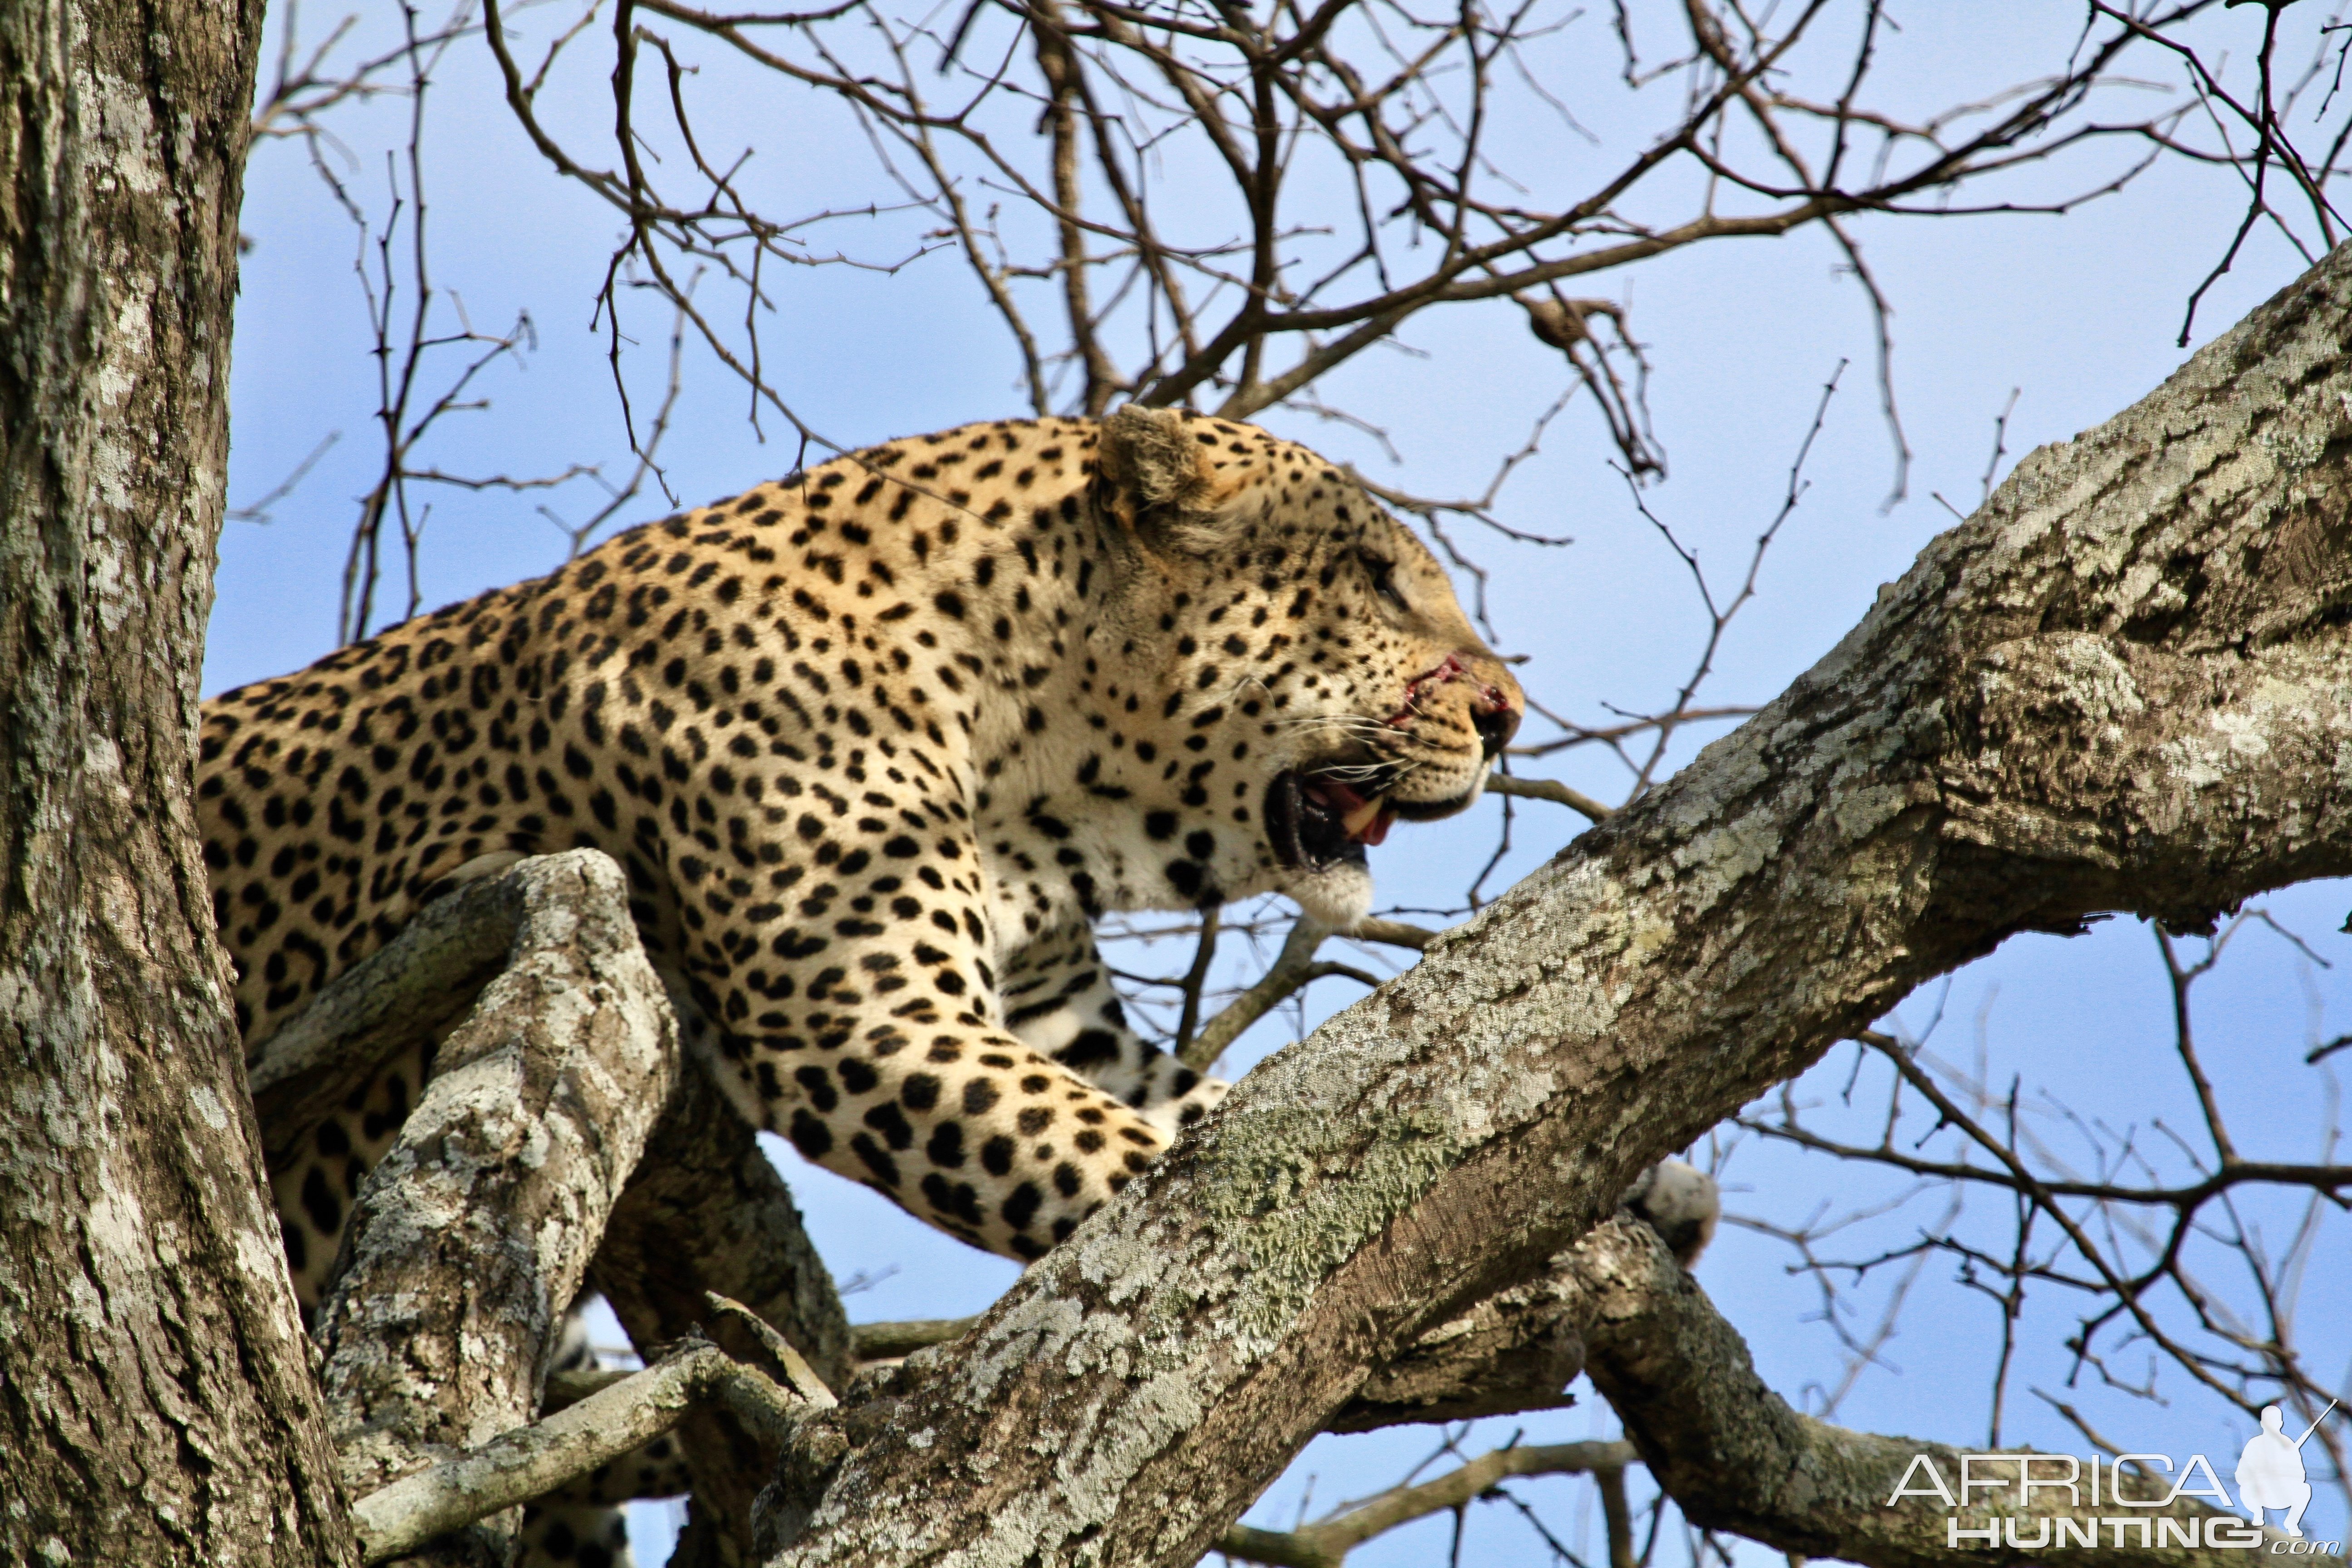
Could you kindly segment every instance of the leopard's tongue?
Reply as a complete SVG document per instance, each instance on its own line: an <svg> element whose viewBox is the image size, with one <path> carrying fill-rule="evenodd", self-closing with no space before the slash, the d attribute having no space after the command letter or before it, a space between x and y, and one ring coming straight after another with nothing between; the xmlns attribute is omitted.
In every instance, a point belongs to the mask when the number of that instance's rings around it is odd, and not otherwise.
<svg viewBox="0 0 2352 1568"><path fill-rule="evenodd" d="M1378 795L1368 799L1341 782L1319 779L1307 788L1308 795L1341 814L1341 825L1351 840L1368 846L1377 846L1382 843L1394 817L1385 810L1382 800Z"/></svg>

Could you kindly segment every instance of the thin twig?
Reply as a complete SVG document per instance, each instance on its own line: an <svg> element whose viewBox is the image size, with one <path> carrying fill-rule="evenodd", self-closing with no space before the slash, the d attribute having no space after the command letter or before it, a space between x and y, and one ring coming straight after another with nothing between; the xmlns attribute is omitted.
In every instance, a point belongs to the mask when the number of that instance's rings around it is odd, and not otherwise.
<svg viewBox="0 0 2352 1568"><path fill-rule="evenodd" d="M1596 823L1613 816L1612 809L1557 781L1523 779L1498 773L1488 776L1486 788L1496 794L1516 797L1546 800L1569 807Z"/></svg>

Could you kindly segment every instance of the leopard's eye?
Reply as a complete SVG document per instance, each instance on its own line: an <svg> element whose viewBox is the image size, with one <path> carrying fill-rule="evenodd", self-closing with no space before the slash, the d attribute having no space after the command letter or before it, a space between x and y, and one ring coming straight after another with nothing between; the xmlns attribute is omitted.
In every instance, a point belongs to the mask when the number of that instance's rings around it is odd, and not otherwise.
<svg viewBox="0 0 2352 1568"><path fill-rule="evenodd" d="M1370 576L1375 592L1387 600L1399 610L1407 610L1409 606L1394 581L1394 563L1365 551L1359 551L1359 559Z"/></svg>

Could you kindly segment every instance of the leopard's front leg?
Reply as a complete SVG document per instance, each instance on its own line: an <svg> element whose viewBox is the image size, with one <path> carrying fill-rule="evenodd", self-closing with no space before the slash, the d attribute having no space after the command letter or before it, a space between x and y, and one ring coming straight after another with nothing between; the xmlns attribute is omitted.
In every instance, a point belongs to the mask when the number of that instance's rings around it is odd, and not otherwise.
<svg viewBox="0 0 2352 1568"><path fill-rule="evenodd" d="M968 847L918 868L908 858L842 857L795 902L707 905L687 984L710 1028L688 1031L715 1046L722 1081L753 1123L782 1134L804 1157L882 1192L917 1215L998 1253L1034 1260L1146 1167L1172 1136L1151 1114L1205 1093L1201 1079L1139 1110L1027 1043L1005 1020L978 881L978 856ZM1136 1087L1169 1089L1181 1068L1150 1070Z"/></svg>
<svg viewBox="0 0 2352 1568"><path fill-rule="evenodd" d="M1034 1049L1076 1072L1129 1107L1171 1139L1224 1097L1231 1085L1196 1071L1132 1031L1089 923L1075 921L1040 933L1007 959L1001 988L1005 1025Z"/></svg>

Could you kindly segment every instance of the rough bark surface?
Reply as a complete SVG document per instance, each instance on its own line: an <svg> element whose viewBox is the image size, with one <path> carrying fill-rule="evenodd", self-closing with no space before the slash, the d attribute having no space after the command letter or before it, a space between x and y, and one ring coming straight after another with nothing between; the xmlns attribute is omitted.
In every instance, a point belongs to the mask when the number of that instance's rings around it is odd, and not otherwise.
<svg viewBox="0 0 2352 1568"><path fill-rule="evenodd" d="M507 964L442 1046L434 1072L393 1149L363 1181L346 1235L346 1263L320 1311L321 1377L346 1482L354 1497L532 1421L556 1323L578 1291L605 1224L671 1091L678 1056L674 1017L636 935L622 871L600 852L578 851L524 861L456 895L469 903L499 902L515 937ZM509 1515L454 1552L499 1561ZM369 963L337 983L366 985Z"/></svg>
<svg viewBox="0 0 2352 1568"><path fill-rule="evenodd" d="M348 1563L353 1549L266 1188L189 803L197 683L223 500L236 223L260 4L28 0L0 7L0 1558L12 1562L245 1564Z"/></svg>
<svg viewBox="0 0 2352 1568"><path fill-rule="evenodd" d="M2186 928L2260 890L2352 868L2352 247L2341 248L2137 405L2074 442L2032 453L1975 517L1937 540L1838 647L1769 707L1658 791L1582 837L1477 919L1432 943L1421 965L1257 1069L1209 1121L1020 1282L950 1358L911 1357L895 1419L846 1458L803 1533L773 1558L787 1564L1190 1564L1378 1366L1470 1303L1529 1276L1603 1215L1635 1173L1939 974L2024 929L2070 931L2093 911L2133 910Z"/></svg>
<svg viewBox="0 0 2352 1568"><path fill-rule="evenodd" d="M1409 1423L1449 1422L1567 1407L1574 1403L1566 1391L1584 1367L1585 1347L1567 1289L1556 1276L1549 1275L1501 1291L1424 1333L1394 1360L1373 1371L1324 1427L1341 1434Z"/></svg>

